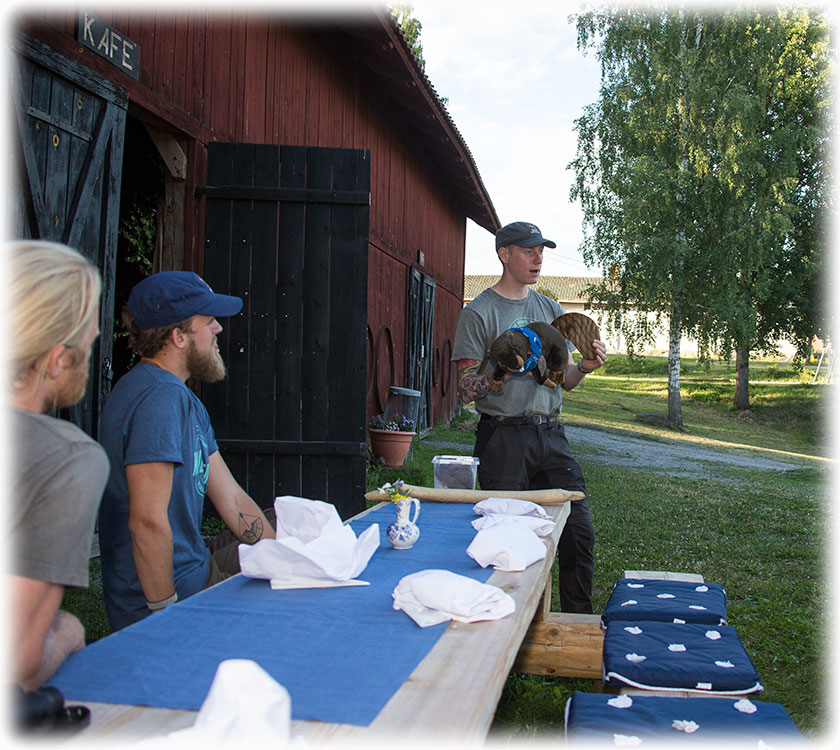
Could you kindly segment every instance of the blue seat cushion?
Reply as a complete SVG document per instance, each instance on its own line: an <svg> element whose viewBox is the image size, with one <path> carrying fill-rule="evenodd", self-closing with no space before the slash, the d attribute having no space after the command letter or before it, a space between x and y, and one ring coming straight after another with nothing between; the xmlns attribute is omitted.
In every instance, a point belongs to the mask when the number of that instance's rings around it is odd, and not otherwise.
<svg viewBox="0 0 840 750"><path fill-rule="evenodd" d="M702 745L717 737L727 747L749 742L749 747L758 747L762 742L771 747L806 744L805 739L781 704L741 698L698 698L595 694L575 692L566 704L566 739L597 743L598 747L617 744L625 737L628 745L640 739L643 746L650 740L658 742L657 747L670 747L671 743L688 742Z"/></svg>
<svg viewBox="0 0 840 750"><path fill-rule="evenodd" d="M656 620L670 622L674 621L713 624L726 624L727 610L725 589L719 584L647 579L622 578L616 583L602 615L602 625L614 620Z"/></svg>
<svg viewBox="0 0 840 750"><path fill-rule="evenodd" d="M607 625L603 649L604 680L608 683L619 682L644 689L663 690L686 690L704 693L743 694L763 691L757 672L732 626L714 626L692 623L673 623L650 621L626 621L614 620Z"/></svg>

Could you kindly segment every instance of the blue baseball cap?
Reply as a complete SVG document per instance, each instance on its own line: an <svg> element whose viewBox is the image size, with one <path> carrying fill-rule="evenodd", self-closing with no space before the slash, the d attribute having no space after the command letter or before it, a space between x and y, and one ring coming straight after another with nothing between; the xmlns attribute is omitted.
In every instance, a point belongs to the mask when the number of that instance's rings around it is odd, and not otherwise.
<svg viewBox="0 0 840 750"><path fill-rule="evenodd" d="M206 315L214 317L225 317L235 315L242 309L243 303L239 297L217 294L197 273L184 271L166 271L151 275L135 285L129 296L127 304L136 327L140 329L156 328L183 321L194 315Z"/></svg>

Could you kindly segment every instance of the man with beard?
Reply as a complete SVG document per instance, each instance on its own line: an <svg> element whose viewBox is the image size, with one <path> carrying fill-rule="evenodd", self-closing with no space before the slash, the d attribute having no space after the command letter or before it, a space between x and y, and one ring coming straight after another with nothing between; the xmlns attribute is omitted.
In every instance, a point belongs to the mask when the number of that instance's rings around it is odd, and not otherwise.
<svg viewBox="0 0 840 750"><path fill-rule="evenodd" d="M47 415L53 409L75 405L86 394L91 347L98 334L100 283L99 271L76 251L57 243L29 240L7 245L9 313L8 336L6 340L11 386L7 393L12 455L8 535L13 548L7 578L10 600L12 679L26 692L39 688L71 654L85 647L84 628L77 618L60 608L65 586L87 587L89 557L96 513L108 473L108 461L101 447L73 423Z"/></svg>
<svg viewBox="0 0 840 750"><path fill-rule="evenodd" d="M252 545L263 538L273 538L274 532L261 510L237 483L220 454L206 408L185 383L190 377L203 382L216 382L225 378L225 367L218 350L217 335L223 330L216 318L236 315L242 308L242 299L214 293L207 283L193 272L173 271L154 274L134 286L123 313L131 348L142 357L116 384L104 407L100 437L110 460L111 472L98 518L106 610L113 629L120 629L195 593L238 571L237 545L233 542L211 553L212 541L206 544L200 532L206 494L222 519L238 540Z"/></svg>

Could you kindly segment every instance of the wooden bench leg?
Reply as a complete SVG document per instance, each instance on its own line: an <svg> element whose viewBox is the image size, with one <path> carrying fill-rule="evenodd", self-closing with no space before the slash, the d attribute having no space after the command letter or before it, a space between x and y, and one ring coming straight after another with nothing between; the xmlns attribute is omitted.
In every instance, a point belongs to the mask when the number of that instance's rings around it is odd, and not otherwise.
<svg viewBox="0 0 840 750"><path fill-rule="evenodd" d="M552 586L551 575L549 575L546 585L539 602L533 619L534 622L544 620L551 613L551 592Z"/></svg>
<svg viewBox="0 0 840 750"><path fill-rule="evenodd" d="M543 619L535 619L527 632L513 666L513 670L520 673L551 676L602 679L602 667L603 633L599 615L549 612Z"/></svg>

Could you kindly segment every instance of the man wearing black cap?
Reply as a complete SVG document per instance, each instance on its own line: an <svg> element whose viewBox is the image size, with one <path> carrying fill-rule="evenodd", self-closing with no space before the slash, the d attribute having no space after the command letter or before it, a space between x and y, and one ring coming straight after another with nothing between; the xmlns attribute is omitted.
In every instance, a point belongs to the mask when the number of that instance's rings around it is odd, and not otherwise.
<svg viewBox="0 0 840 750"><path fill-rule="evenodd" d="M206 383L224 379L226 372L215 338L223 329L216 319L237 314L242 308L242 299L215 293L197 274L173 270L152 275L133 287L123 314L131 346L142 358L115 386L104 407L100 438L112 466L100 510L99 528L106 609L113 629L122 628L223 579L236 570L236 544L228 547L228 559L222 570L206 545L200 531L206 494L225 523L240 541L251 544L273 536L273 530L260 509L234 479L219 452L206 408L185 383L191 377Z"/></svg>
<svg viewBox="0 0 840 750"><path fill-rule="evenodd" d="M586 492L582 468L572 456L563 425L556 420L562 406L562 390L539 385L529 372L507 375L502 393L489 392L492 367L480 368L494 340L505 331L537 321L550 322L563 313L559 303L529 288L539 279L544 247L556 247L555 243L544 238L539 228L529 222L514 222L499 229L496 234L496 250L503 267L501 278L464 308L459 316L452 357L458 369L458 393L464 404L473 401L480 416L473 455L479 457L478 478L482 490L520 490L557 488ZM591 592L594 564L594 529L586 499L573 502L558 545L559 595L562 611L592 613ZM596 359L582 359L576 366L570 353L562 389L571 390L588 374L602 365L606 357L604 342L596 340L592 344L597 354Z"/></svg>

